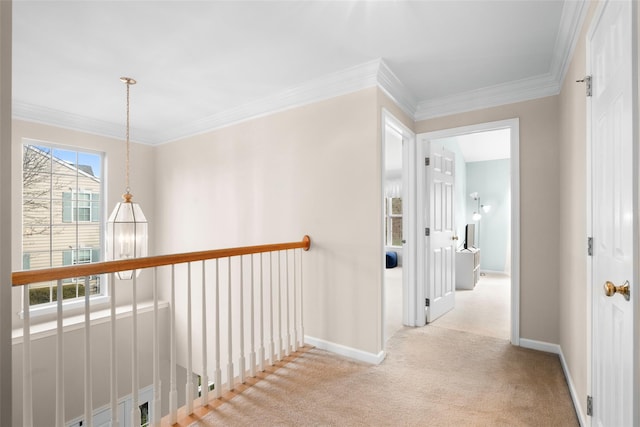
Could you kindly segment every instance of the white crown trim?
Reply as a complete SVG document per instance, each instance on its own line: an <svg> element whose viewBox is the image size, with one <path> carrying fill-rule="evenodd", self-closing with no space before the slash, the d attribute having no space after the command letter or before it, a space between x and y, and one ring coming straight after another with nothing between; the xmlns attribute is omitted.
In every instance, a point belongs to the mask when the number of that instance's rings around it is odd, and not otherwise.
<svg viewBox="0 0 640 427"><path fill-rule="evenodd" d="M312 80L286 90L274 96L264 98L193 122L184 126L173 129L171 133L166 135L164 142L169 142L200 134L224 127L278 112L302 106L376 86L378 82L378 72L381 66L382 60L377 59Z"/></svg>
<svg viewBox="0 0 640 427"><path fill-rule="evenodd" d="M530 100L558 94L561 86L551 74L544 75L472 91L419 103L414 118L417 121L454 114Z"/></svg>
<svg viewBox="0 0 640 427"><path fill-rule="evenodd" d="M178 140L285 110L302 106L376 86L386 93L401 109L416 121L529 100L559 94L588 9L584 0L564 2L560 26L549 73L534 77L441 98L418 102L402 82L382 59L377 59L303 83L271 96L240 106L164 131L152 131L131 127L131 141L154 145ZM126 129L123 125L14 101L13 106L13 117L19 119L75 130L112 138L122 139Z"/></svg>
<svg viewBox="0 0 640 427"><path fill-rule="evenodd" d="M17 101L13 101L12 106L12 116L16 119L48 125L54 126L60 128L84 132L96 135L123 140L126 133L126 126L121 124L116 124L106 121L61 111L49 108L25 103ZM131 128L131 141L146 144L153 144L159 140L159 136L157 133Z"/></svg>
<svg viewBox="0 0 640 427"><path fill-rule="evenodd" d="M402 110L411 117L415 116L418 102L406 87L402 81L393 73L384 60L381 59L377 77L377 84L398 106Z"/></svg>
<svg viewBox="0 0 640 427"><path fill-rule="evenodd" d="M578 41L588 8L585 0L577 1L564 1L559 29L554 50L554 54L550 68L550 73L557 77L560 87L561 87L569 67L571 59Z"/></svg>

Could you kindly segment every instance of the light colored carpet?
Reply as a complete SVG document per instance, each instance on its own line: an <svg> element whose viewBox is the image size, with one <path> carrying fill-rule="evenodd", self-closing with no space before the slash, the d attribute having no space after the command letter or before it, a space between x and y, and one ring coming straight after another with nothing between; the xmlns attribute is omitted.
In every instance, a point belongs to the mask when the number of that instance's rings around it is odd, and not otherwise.
<svg viewBox="0 0 640 427"><path fill-rule="evenodd" d="M433 322L433 325L441 327L509 340L510 338L510 277L506 275L488 273L482 276L473 290L456 290L455 299L455 308Z"/></svg>
<svg viewBox="0 0 640 427"><path fill-rule="evenodd" d="M574 426L578 424L559 361L555 355L514 347L504 340L430 325L422 328L403 328L388 341L388 356L380 366L372 366L337 356L317 349L310 350L192 424L196 426L488 426Z"/></svg>

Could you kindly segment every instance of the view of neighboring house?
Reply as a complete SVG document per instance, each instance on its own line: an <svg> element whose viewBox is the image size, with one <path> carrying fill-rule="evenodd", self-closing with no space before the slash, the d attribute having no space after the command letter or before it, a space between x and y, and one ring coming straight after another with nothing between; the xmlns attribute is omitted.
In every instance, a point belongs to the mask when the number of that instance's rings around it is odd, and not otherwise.
<svg viewBox="0 0 640 427"><path fill-rule="evenodd" d="M24 145L23 152L23 266L24 270L82 264L101 260L101 203L102 183L98 173L91 165L85 163L99 164L100 156L96 154L82 153L39 145ZM31 305L48 303L56 300L55 282L49 282L31 286ZM84 295L84 282L77 280L66 280L64 287L64 300ZM90 281L91 294L100 293L100 277L92 277Z"/></svg>

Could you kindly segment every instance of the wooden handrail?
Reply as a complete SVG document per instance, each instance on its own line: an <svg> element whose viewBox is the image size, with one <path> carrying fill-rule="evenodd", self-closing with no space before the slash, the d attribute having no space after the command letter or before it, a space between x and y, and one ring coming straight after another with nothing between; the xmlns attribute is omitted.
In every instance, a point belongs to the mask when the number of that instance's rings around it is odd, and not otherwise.
<svg viewBox="0 0 640 427"><path fill-rule="evenodd" d="M12 286L21 286L45 281L104 274L122 271L136 270L155 267L221 258L301 248L308 251L312 242L309 236L305 235L302 241L232 248L167 255L121 260L94 263L53 268L12 272Z"/></svg>

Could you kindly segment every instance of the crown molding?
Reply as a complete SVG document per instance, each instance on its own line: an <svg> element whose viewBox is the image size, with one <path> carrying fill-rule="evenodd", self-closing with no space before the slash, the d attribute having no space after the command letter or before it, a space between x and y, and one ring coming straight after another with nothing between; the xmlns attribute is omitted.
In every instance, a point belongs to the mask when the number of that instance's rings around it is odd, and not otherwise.
<svg viewBox="0 0 640 427"><path fill-rule="evenodd" d="M123 136L126 135L126 125L116 124L106 121L35 105L25 103L14 100L12 104L12 115L14 119L22 120L83 132L100 136L123 140ZM138 129L131 128L132 134L131 141L133 142L151 145L158 141L158 134Z"/></svg>
<svg viewBox="0 0 640 427"><path fill-rule="evenodd" d="M554 53L548 74L543 75L467 92L431 100L424 100L418 103L414 116L416 121L487 108L545 97L559 94L584 22L588 8L586 0L564 1L559 29L554 48Z"/></svg>
<svg viewBox="0 0 640 427"><path fill-rule="evenodd" d="M411 117L414 117L416 112L418 103L417 101L403 83L391 70L384 60L380 60L377 78L377 84L396 104L399 108Z"/></svg>
<svg viewBox="0 0 640 427"><path fill-rule="evenodd" d="M554 54L550 68L550 73L558 78L559 86L562 87L567 72L587 14L588 9L586 0L580 0L576 1L564 1L559 29L554 50Z"/></svg>
<svg viewBox="0 0 640 427"><path fill-rule="evenodd" d="M560 25L550 69L547 74L441 98L418 101L384 61L380 58L297 85L275 95L233 108L177 127L151 131L132 127L132 141L153 145L175 141L274 113L306 105L372 87L378 87L388 95L397 106L416 121L555 95L560 91L588 9L586 0L564 1ZM126 131L123 125L14 101L13 106L13 118L75 130L121 140Z"/></svg>
<svg viewBox="0 0 640 427"><path fill-rule="evenodd" d="M427 101L422 101L418 105L414 118L417 121L465 112L535 99L558 94L561 87L554 76L547 74L531 78L485 88Z"/></svg>
<svg viewBox="0 0 640 427"><path fill-rule="evenodd" d="M378 82L379 71L383 62L381 58L336 72L304 83L281 92L275 95L233 108L174 129L169 134L165 134L164 142L171 142L188 137L193 136L249 120L286 110L302 106L376 86Z"/></svg>

